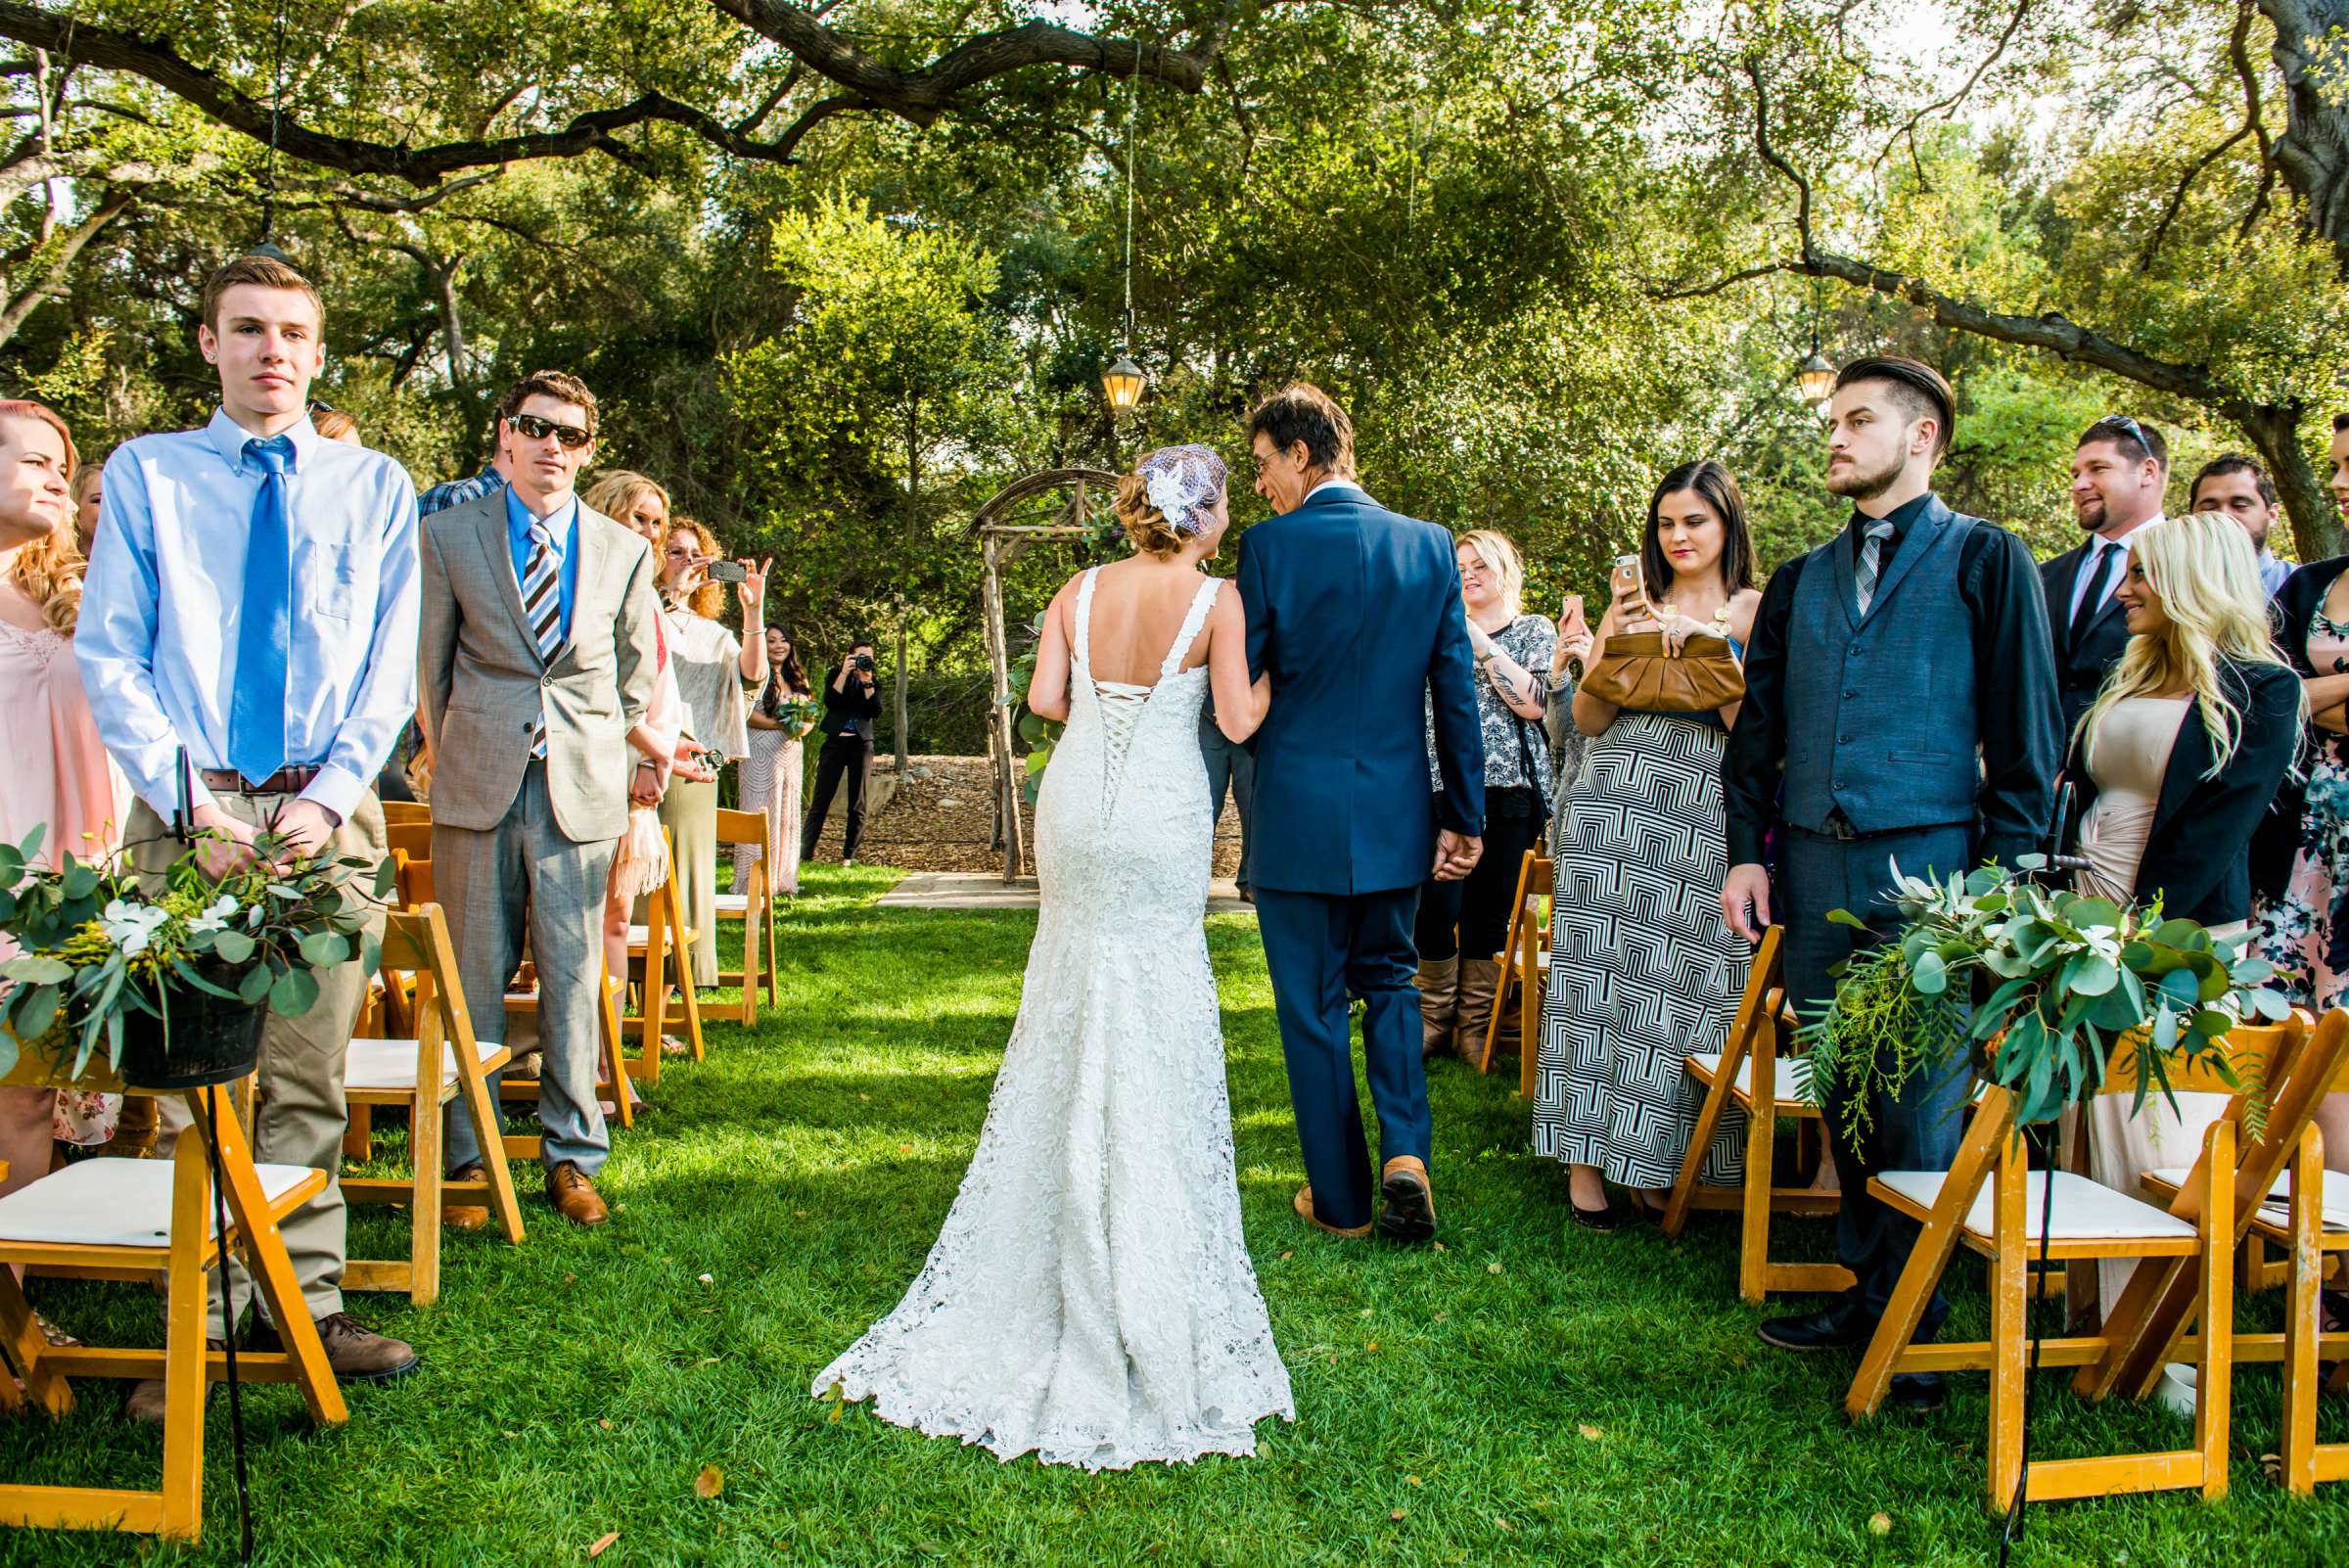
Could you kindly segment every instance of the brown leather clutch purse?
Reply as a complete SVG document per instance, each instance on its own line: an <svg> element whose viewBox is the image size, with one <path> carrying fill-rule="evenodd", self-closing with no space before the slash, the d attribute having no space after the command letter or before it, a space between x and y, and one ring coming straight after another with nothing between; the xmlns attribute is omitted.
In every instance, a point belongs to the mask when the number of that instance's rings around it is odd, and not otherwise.
<svg viewBox="0 0 2349 1568"><path fill-rule="evenodd" d="M1603 659L1584 676L1581 689L1619 708L1667 713L1693 713L1714 710L1741 700L1746 693L1742 669L1725 638L1701 633L1691 634L1678 656L1668 652L1662 632L1620 633L1607 639Z"/></svg>

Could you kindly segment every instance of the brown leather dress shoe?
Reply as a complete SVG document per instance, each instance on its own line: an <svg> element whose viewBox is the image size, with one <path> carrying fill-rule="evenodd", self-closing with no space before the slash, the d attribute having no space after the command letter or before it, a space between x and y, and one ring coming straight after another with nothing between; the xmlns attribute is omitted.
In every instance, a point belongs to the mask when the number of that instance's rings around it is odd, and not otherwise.
<svg viewBox="0 0 2349 1568"><path fill-rule="evenodd" d="M546 1195L562 1218L583 1226L601 1225L609 1219L608 1210L588 1178L574 1162L565 1161L548 1170L545 1178Z"/></svg>
<svg viewBox="0 0 2349 1568"><path fill-rule="evenodd" d="M460 1231L474 1231L484 1227L489 1222L490 1212L487 1206L467 1202L447 1202L442 1206L442 1222L447 1228ZM477 1162L462 1167L449 1174L449 1180L478 1181L485 1178L484 1166Z"/></svg>
<svg viewBox="0 0 2349 1568"><path fill-rule="evenodd" d="M340 1382L385 1382L409 1374L420 1366L420 1358L408 1343L371 1332L345 1312L336 1312L315 1321L328 1364ZM267 1353L282 1352L286 1348L274 1325L263 1319L255 1323L252 1337L253 1350Z"/></svg>
<svg viewBox="0 0 2349 1568"><path fill-rule="evenodd" d="M161 1379L144 1379L133 1383L123 1405L123 1412L129 1419L151 1425L161 1425L165 1417L165 1383ZM226 1349L225 1341L217 1339L207 1339L207 1346L209 1351L220 1352ZM207 1384L207 1397L211 1385Z"/></svg>
<svg viewBox="0 0 2349 1568"><path fill-rule="evenodd" d="M1397 1156L1384 1164L1380 1193L1385 1202L1377 1222L1379 1232L1391 1240L1410 1244L1421 1244L1433 1239L1437 1226L1431 1189L1423 1161L1411 1156Z"/></svg>
<svg viewBox="0 0 2349 1568"><path fill-rule="evenodd" d="M1295 1211L1310 1224L1332 1235L1348 1239L1359 1239L1370 1235L1372 1226L1366 1223L1356 1227L1341 1227L1326 1222L1319 1219L1314 1210L1311 1184L1300 1187L1292 1203Z"/></svg>

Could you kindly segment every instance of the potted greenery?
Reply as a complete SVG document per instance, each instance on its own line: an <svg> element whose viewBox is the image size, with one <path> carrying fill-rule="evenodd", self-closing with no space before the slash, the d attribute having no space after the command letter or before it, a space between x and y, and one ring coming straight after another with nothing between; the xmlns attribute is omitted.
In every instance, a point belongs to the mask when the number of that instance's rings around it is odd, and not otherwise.
<svg viewBox="0 0 2349 1568"><path fill-rule="evenodd" d="M239 1079L254 1068L261 1021L269 1009L291 1017L306 1011L320 993L317 973L355 959L371 972L379 952L367 920L391 891L394 863L353 856L281 857L281 846L264 836L251 864L217 878L206 872L192 847L151 883L118 861L98 864L68 857L57 871L30 865L43 832L38 828L22 846L0 845L0 932L18 950L0 966L9 988L0 1002L0 1073L14 1066L23 1045L42 1051L68 1080L82 1076L103 1038L109 1064L123 1081L141 1089L177 1089Z"/></svg>
<svg viewBox="0 0 2349 1568"><path fill-rule="evenodd" d="M2218 937L2191 920L2164 917L2158 901L2133 908L2029 880L2047 861L2027 854L2016 872L1991 865L1943 882L1895 873L1895 900L1907 924L1896 939L1861 950L1844 963L1831 1001L1797 1031L1808 1051L1810 1095L1823 1110L1840 1093L1849 1136L1865 1128L1875 1093L1896 1094L1913 1072L1936 1068L1954 1038L1970 1042L1974 1070L2014 1093L2018 1126L2046 1123L2095 1093L2117 1047L2151 1048L2140 1077L2139 1103L2152 1087L2169 1095L2169 1064L2211 1060L2228 1082L2236 1081L2223 1039L2238 1020L2281 1021L2290 1010L2268 962L2244 955L2244 940ZM1828 918L1865 931L1859 917L1839 909Z"/></svg>

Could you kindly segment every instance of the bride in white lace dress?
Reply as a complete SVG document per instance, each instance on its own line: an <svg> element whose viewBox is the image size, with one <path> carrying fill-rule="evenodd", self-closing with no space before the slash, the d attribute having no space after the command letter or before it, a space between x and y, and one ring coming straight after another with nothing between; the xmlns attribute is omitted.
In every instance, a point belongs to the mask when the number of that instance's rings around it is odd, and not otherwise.
<svg viewBox="0 0 2349 1568"><path fill-rule="evenodd" d="M1134 557L1072 578L1048 611L1029 707L1069 723L1044 775L1036 819L1041 906L1019 1010L974 1159L924 1268L896 1309L813 1379L812 1394L872 1401L882 1419L986 1447L1004 1461L1024 1453L1094 1470L1255 1452L1254 1422L1295 1409L1243 1237L1218 1000L1202 927L1214 831L1196 725L1212 680L1220 727L1243 741L1264 717L1267 691L1249 682L1239 594L1201 575L1228 524L1224 464L1204 446L1152 452L1118 494Z"/></svg>

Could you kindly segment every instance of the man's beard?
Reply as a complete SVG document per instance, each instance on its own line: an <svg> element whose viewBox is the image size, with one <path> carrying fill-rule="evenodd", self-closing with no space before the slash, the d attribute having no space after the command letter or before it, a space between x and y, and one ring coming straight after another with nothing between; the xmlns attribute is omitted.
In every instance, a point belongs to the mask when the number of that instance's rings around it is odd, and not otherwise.
<svg viewBox="0 0 2349 1568"><path fill-rule="evenodd" d="M2092 533L2099 532L2108 523L2109 515L2107 506L2099 499L2087 511L2076 511L2076 520L2085 532Z"/></svg>
<svg viewBox="0 0 2349 1568"><path fill-rule="evenodd" d="M1896 459L1875 472L1865 472L1861 470L1857 459L1852 459L1852 468L1840 477L1831 471L1826 481L1828 492L1859 502L1869 500L1882 495L1892 487L1904 472L1905 464Z"/></svg>

